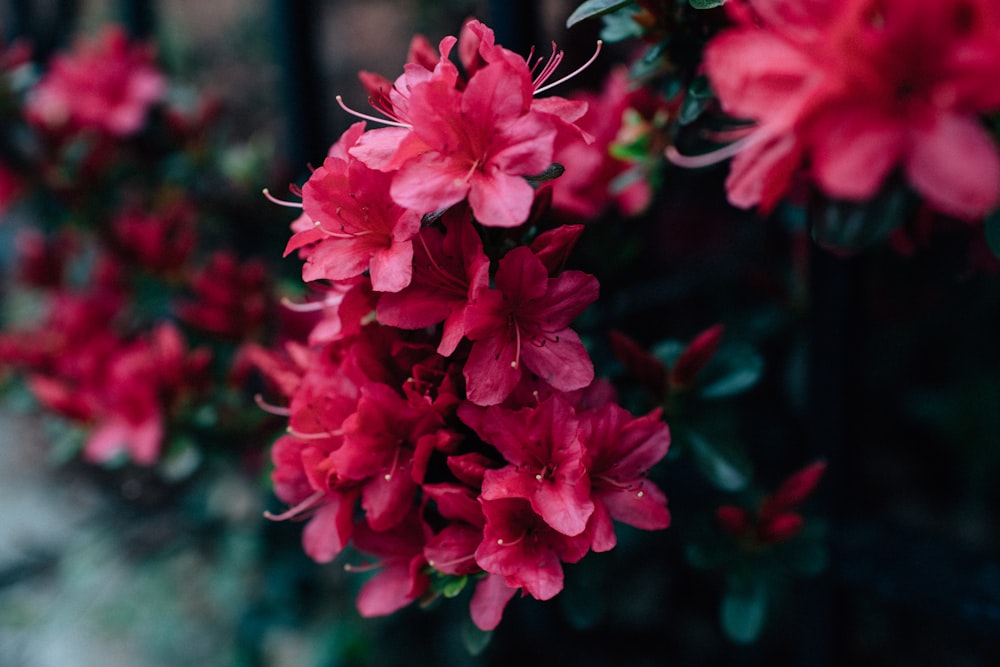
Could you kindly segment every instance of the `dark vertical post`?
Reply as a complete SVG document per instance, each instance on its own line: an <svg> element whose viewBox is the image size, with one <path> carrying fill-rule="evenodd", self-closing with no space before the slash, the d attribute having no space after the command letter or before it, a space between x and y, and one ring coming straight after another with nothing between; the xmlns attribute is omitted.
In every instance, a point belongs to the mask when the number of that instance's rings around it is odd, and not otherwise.
<svg viewBox="0 0 1000 667"><path fill-rule="evenodd" d="M537 7L539 3L535 0L491 0L489 4L491 23L498 43L519 54L526 55L533 46L542 47L544 42Z"/></svg>
<svg viewBox="0 0 1000 667"><path fill-rule="evenodd" d="M120 0L120 15L125 26L133 38L141 40L147 40L154 36L156 14L153 0Z"/></svg>
<svg viewBox="0 0 1000 667"><path fill-rule="evenodd" d="M55 0L49 3L41 3L36 0L12 0L10 7L10 25L7 29L7 38L26 38L32 46L32 57L39 62L45 62L55 50L66 43L75 28L78 11L78 0Z"/></svg>
<svg viewBox="0 0 1000 667"><path fill-rule="evenodd" d="M318 60L317 45L320 9L320 3L315 0L296 0L292 2L273 0L272 9L276 58L282 71L281 88L287 136L287 157L293 171L305 170L307 164L320 164L330 141L325 128L325 113Z"/></svg>

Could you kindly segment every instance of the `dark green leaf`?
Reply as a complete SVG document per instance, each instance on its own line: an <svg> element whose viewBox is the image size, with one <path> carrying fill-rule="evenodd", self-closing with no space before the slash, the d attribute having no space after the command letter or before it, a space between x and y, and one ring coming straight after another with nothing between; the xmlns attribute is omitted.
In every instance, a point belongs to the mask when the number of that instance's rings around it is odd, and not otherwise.
<svg viewBox="0 0 1000 667"><path fill-rule="evenodd" d="M731 344L720 348L708 366L703 370L699 382L698 396L704 399L718 399L728 397L743 392L755 385L763 373L764 365L762 357L749 345Z"/></svg>
<svg viewBox="0 0 1000 667"><path fill-rule="evenodd" d="M911 194L901 186L890 186L873 199L863 202L829 201L819 208L812 211L812 235L815 241L822 246L835 250L852 252L861 250L884 240L895 229L907 219L912 211L914 201Z"/></svg>
<svg viewBox="0 0 1000 667"><path fill-rule="evenodd" d="M461 634L463 644L470 655L476 656L482 653L489 644L493 634L492 631L484 631L479 629L470 621L466 621L463 625Z"/></svg>
<svg viewBox="0 0 1000 667"><path fill-rule="evenodd" d="M556 179L565 172L565 168L560 163L553 163L540 174L526 177L527 180L534 183L537 182L542 182Z"/></svg>
<svg viewBox="0 0 1000 667"><path fill-rule="evenodd" d="M566 26L568 28L586 19L595 17L615 11L631 3L631 0L587 0L574 11L567 20Z"/></svg>
<svg viewBox="0 0 1000 667"><path fill-rule="evenodd" d="M730 589L723 599L720 610L722 627L728 637L738 643L749 644L756 640L762 630L766 619L768 602L766 583L761 575L751 575L749 581L730 580Z"/></svg>
<svg viewBox="0 0 1000 667"><path fill-rule="evenodd" d="M683 440L687 445L696 465L713 485L723 491L734 492L742 490L748 483L750 475L750 466L744 455L731 445L711 441L700 433L690 429L683 432Z"/></svg>
<svg viewBox="0 0 1000 667"><path fill-rule="evenodd" d="M644 32L644 28L633 19L634 9L628 6L607 14L602 17L604 26L601 31L600 36L602 40L612 43L620 42L641 37Z"/></svg>
<svg viewBox="0 0 1000 667"><path fill-rule="evenodd" d="M686 92L678 114L678 123L683 126L695 121L715 98L706 76L699 76L694 79Z"/></svg>
<svg viewBox="0 0 1000 667"><path fill-rule="evenodd" d="M726 0L689 0L689 4L696 9L709 9L721 6L725 4Z"/></svg>

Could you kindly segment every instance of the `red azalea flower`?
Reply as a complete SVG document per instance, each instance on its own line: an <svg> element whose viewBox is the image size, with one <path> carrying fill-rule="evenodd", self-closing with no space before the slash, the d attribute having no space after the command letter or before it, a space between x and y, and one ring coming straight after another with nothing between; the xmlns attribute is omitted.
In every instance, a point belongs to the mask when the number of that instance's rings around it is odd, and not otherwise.
<svg viewBox="0 0 1000 667"><path fill-rule="evenodd" d="M159 210L148 212L132 209L121 212L112 222L115 244L121 255L132 260L149 271L162 273L178 269L183 265L193 251L196 241L196 213L191 203L184 201L176 201Z"/></svg>
<svg viewBox="0 0 1000 667"><path fill-rule="evenodd" d="M480 238L464 213L445 216L443 233L435 227L425 227L414 240L413 276L409 285L400 292L385 294L379 300L375 315L382 324L407 329L418 329L444 322L442 337L437 352L445 357L451 355L465 334L465 313L471 295L489 286L489 261L484 254Z"/></svg>
<svg viewBox="0 0 1000 667"><path fill-rule="evenodd" d="M532 509L528 501L518 498L504 498L493 500L480 500L486 520L482 542L476 551L476 562L487 572L503 576L505 584L512 588L521 588L536 599L549 600L563 589L562 562L576 563L589 551L590 537L586 534L568 536L553 529Z"/></svg>
<svg viewBox="0 0 1000 667"><path fill-rule="evenodd" d="M125 31L120 26L110 26L94 39L78 41L71 52L54 56L48 70L29 96L26 112L31 119L47 128L93 128L114 136L127 136L140 130L150 107L162 99L166 89L166 80L154 64L152 50L142 45L130 45Z"/></svg>
<svg viewBox="0 0 1000 667"><path fill-rule="evenodd" d="M372 168L397 172L392 179L391 197L403 206L426 213L444 209L467 198L477 221L485 226L516 227L527 221L534 199L534 190L525 178L539 174L550 166L555 138L562 131L580 132L572 123L586 111L586 104L555 98L534 100L534 94L560 82L543 85L563 57L558 52L536 76L523 58L494 44L492 31L477 22L469 22L463 32L462 56L469 79L460 81L456 68L446 59L456 40L452 36L441 41L441 58L430 70L427 53L409 66L387 94L374 95L374 103L391 119L383 122L396 126L367 133L350 152ZM369 87L385 85L370 79Z"/></svg>
<svg viewBox="0 0 1000 667"><path fill-rule="evenodd" d="M670 434L666 424L661 421L659 410L637 419L619 405L609 404L600 409L583 414L581 418L581 438L585 444L590 461L588 467L595 510L591 520L594 534L593 549L597 551L608 551L616 545L616 539L611 519L645 530L657 530L667 528L670 522L666 496L655 484L646 478L648 471L666 455L670 444Z"/></svg>
<svg viewBox="0 0 1000 667"><path fill-rule="evenodd" d="M229 340L252 339L264 328L270 298L265 265L258 260L239 261L231 252L217 251L211 255L207 264L196 271L188 278L195 297L177 304L176 309L179 318L193 327Z"/></svg>
<svg viewBox="0 0 1000 667"><path fill-rule="evenodd" d="M352 278L369 270L373 289L382 292L396 292L408 285L411 279L413 251L411 240L420 229L420 214L395 204L388 196L391 176L369 168L355 158L330 156L312 175L302 189L304 219L312 222L312 227L300 225L285 249L285 255L302 247L306 261L303 271L303 280L310 281L323 279L340 280ZM355 137L363 128L363 124L356 124L344 137ZM336 143L331 154L339 147Z"/></svg>
<svg viewBox="0 0 1000 667"><path fill-rule="evenodd" d="M354 570L379 569L377 573L363 585L357 599L358 612L364 617L388 615L402 608L422 595L427 589L430 582L425 570L427 563L423 555L424 543L424 525L415 512L411 512L404 521L391 531L381 532L374 531L363 522L355 528L354 544L361 551L379 558L374 564L360 568L348 567Z"/></svg>
<svg viewBox="0 0 1000 667"><path fill-rule="evenodd" d="M758 0L747 5L730 3L739 25L716 36L706 49L705 68L726 112L756 121L758 127L748 136L719 154L723 156L741 150L733 162L727 188L733 204L770 209L788 189L791 175L806 162L816 183L832 197L862 201L874 196L890 172L900 167L911 185L937 210L966 219L981 218L1000 202L1000 155L994 141L979 119L980 114L1000 109L1000 91L994 83L1000 76L1000 11L991 0L853 0L847 3L819 0L803 4L779 0Z"/></svg>
<svg viewBox="0 0 1000 667"><path fill-rule="evenodd" d="M464 369L469 400L480 405L498 404L509 395L522 375L522 364L559 391L571 391L589 385L594 376L593 365L579 337L569 327L572 320L597 298L598 284L594 277L578 271L567 271L551 279L545 266L527 247L517 247L500 260L495 279L496 289L482 289L466 309L466 336L474 342Z"/></svg>
<svg viewBox="0 0 1000 667"><path fill-rule="evenodd" d="M579 438L578 421L571 406L560 397L554 396L534 407L513 411L494 405L472 419L466 419L460 407L459 416L472 426L483 440L496 448L508 464L502 468L485 470L482 486L482 499L489 500L508 498L522 498L528 500L532 509L552 528L564 534L573 536L582 534L594 509L585 461L585 449Z"/></svg>

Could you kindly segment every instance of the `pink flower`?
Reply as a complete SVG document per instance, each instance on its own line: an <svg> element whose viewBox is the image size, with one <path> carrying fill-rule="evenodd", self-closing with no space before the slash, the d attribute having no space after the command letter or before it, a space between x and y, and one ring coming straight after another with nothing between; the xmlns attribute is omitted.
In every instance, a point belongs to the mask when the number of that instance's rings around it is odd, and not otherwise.
<svg viewBox="0 0 1000 667"><path fill-rule="evenodd" d="M568 327L573 319L597 298L598 284L594 277L578 271L567 271L551 279L545 265L528 247L516 247L500 260L495 279L496 289L481 289L466 310L466 336L474 342L464 369L469 400L480 405L498 404L509 395L522 375L522 365L559 391L570 391L587 386L594 378L593 366L579 336Z"/></svg>
<svg viewBox="0 0 1000 667"><path fill-rule="evenodd" d="M589 550L590 540L588 535L567 536L555 530L533 511L528 501L518 498L506 498L494 500L480 500L486 519L483 540L476 552L476 560L486 572L503 576L505 584L511 588L523 588L525 592L540 600L549 600L562 590L564 578L561 562L577 563Z"/></svg>
<svg viewBox="0 0 1000 667"><path fill-rule="evenodd" d="M179 318L195 328L229 340L251 339L263 329L268 312L270 296L265 265L258 260L239 261L231 252L217 251L210 256L206 265L200 268L189 277L190 285L195 297L180 302L176 307Z"/></svg>
<svg viewBox="0 0 1000 667"><path fill-rule="evenodd" d="M287 245L285 254L301 248L306 259L302 279L309 281L324 279L341 280L355 277L366 271L370 271L373 290L384 292L396 292L410 284L413 252L411 240L420 229L420 214L393 203L388 194L391 176L369 168L359 161L346 155L342 158L335 155L339 145L335 145L323 166L315 171L302 189L304 219L313 223L300 228ZM364 124L356 124L345 135L345 139L357 137Z"/></svg>
<svg viewBox="0 0 1000 667"><path fill-rule="evenodd" d="M646 530L666 529L671 522L665 495L654 483L646 479L647 472L666 455L670 444L670 433L657 412L635 419L629 412L614 403L584 414L581 419L581 437L585 444L590 460L588 469L595 508L592 519L594 536L593 549L597 551L608 551L616 545L612 519Z"/></svg>
<svg viewBox="0 0 1000 667"><path fill-rule="evenodd" d="M173 202L159 210L148 212L132 209L123 210L112 222L115 246L121 254L149 271L162 273L177 270L184 264L193 250L197 239L195 230L196 213L192 203L182 200Z"/></svg>
<svg viewBox="0 0 1000 667"><path fill-rule="evenodd" d="M553 396L533 408L511 411L495 405L471 419L464 416L461 408L458 415L473 426L482 439L496 448L509 465L485 471L482 487L482 498L486 500L505 498L522 498L528 500L532 509L551 527L563 534L573 536L582 534L595 507L590 496L590 482L584 460L585 450L579 438L579 423L571 406L559 397Z"/></svg>
<svg viewBox="0 0 1000 667"><path fill-rule="evenodd" d="M965 219L981 218L1000 203L1000 160L995 143L980 121L980 114L1000 110L1000 90L994 85L1000 76L1000 12L991 0L852 0L848 3L819 0L804 4L778 0L758 0L747 5L730 3L739 25L720 34L706 47L705 68L726 112L757 122L751 134L718 155L736 154L727 184L730 199L736 206L771 209L789 187L792 176L805 164L817 185L832 197L861 201L873 197L893 170L902 170L911 186L939 211Z"/></svg>
<svg viewBox="0 0 1000 667"><path fill-rule="evenodd" d="M354 538L355 546L362 552L376 556L379 560L369 566L347 569L379 569L377 573L362 586L357 601L357 607L363 618L390 614L404 607L426 591L430 582L425 570L427 564L423 554L424 540L423 524L415 512L411 512L404 521L391 531L376 532L362 522L356 527Z"/></svg>
<svg viewBox="0 0 1000 667"><path fill-rule="evenodd" d="M477 221L485 226L516 227L527 221L534 199L534 189L525 178L540 174L551 165L554 142L559 132L580 131L571 124L585 111L587 105L557 98L535 100L533 95L547 87L542 85L563 58L557 53L536 77L524 59L494 44L492 31L476 21L468 23L464 32L461 54L470 79L459 81L457 68L447 60L456 38L441 40L440 59L431 70L426 48L417 51L422 62L410 63L388 93L374 96L377 105L391 119L384 122L396 126L366 133L350 152L370 167L394 173L390 194L399 205L425 213L441 210L467 199Z"/></svg>
<svg viewBox="0 0 1000 667"><path fill-rule="evenodd" d="M464 213L456 216L446 216L444 233L435 227L425 227L415 239L414 248L413 276L409 285L399 292L384 294L379 300L376 313L379 321L386 325L409 329L417 329L444 322L438 353L444 356L451 355L464 336L466 310L472 294L488 286L489 278L489 261L484 254L480 238Z"/></svg>
<svg viewBox="0 0 1000 667"><path fill-rule="evenodd" d="M77 41L72 52L55 56L52 60L48 71L32 92L28 100L27 113L37 123L54 129L69 128L96 129L114 136L128 136L140 130L151 106L163 99L167 81L154 64L152 50L142 45L130 45L123 29L118 26L110 26L94 39Z"/></svg>

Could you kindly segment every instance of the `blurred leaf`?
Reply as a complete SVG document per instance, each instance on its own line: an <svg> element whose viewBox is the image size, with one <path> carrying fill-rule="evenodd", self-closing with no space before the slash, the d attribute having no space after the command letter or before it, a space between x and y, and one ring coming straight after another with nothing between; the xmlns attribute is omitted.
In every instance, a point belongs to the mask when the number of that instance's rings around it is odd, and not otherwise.
<svg viewBox="0 0 1000 667"><path fill-rule="evenodd" d="M719 568L729 559L731 550L728 544L718 539L704 539L696 542L689 542L685 547L685 556L687 561L691 566L701 570L711 570Z"/></svg>
<svg viewBox="0 0 1000 667"><path fill-rule="evenodd" d="M698 383L698 396L704 399L716 399L728 397L746 391L758 382L764 370L763 358L751 346L743 344L728 344L719 349L710 363L702 370Z"/></svg>
<svg viewBox="0 0 1000 667"><path fill-rule="evenodd" d="M760 573L754 572L744 581L735 577L730 578L730 587L722 601L720 611L722 627L726 635L735 642L746 644L751 643L758 638L766 620L768 603L766 583Z"/></svg>
<svg viewBox="0 0 1000 667"><path fill-rule="evenodd" d="M725 4L726 0L689 0L689 4L696 9L709 9L721 6Z"/></svg>
<svg viewBox="0 0 1000 667"><path fill-rule="evenodd" d="M588 0L576 8L576 10L568 17L566 25L568 28L586 19L595 17L615 11L630 4L632 0Z"/></svg>
<svg viewBox="0 0 1000 667"><path fill-rule="evenodd" d="M811 211L812 221L812 235L817 244L832 250L855 252L885 240L893 230L900 226L909 216L913 202L912 196L903 186L887 186L875 197L865 202L827 201L817 210Z"/></svg>
<svg viewBox="0 0 1000 667"><path fill-rule="evenodd" d="M454 576L449 578L442 584L441 591L445 598L453 598L459 595L465 587L468 582L468 576Z"/></svg>
<svg viewBox="0 0 1000 667"><path fill-rule="evenodd" d="M605 41L615 43L642 37L644 30L633 18L634 8L627 6L617 11L605 14L602 19L604 25L599 36Z"/></svg>
<svg viewBox="0 0 1000 667"><path fill-rule="evenodd" d="M714 99L714 93L711 88L707 76L701 75L696 77L688 88L685 95L678 114L678 123L682 126L688 125L696 120Z"/></svg>
<svg viewBox="0 0 1000 667"><path fill-rule="evenodd" d="M485 631L481 630L472 623L470 619L463 624L461 636L463 644L470 655L477 656L482 653L489 644L493 635L493 631Z"/></svg>
<svg viewBox="0 0 1000 667"><path fill-rule="evenodd" d="M996 257L1000 258L1000 209L997 209L985 219L984 226L985 238L990 249Z"/></svg>
<svg viewBox="0 0 1000 667"><path fill-rule="evenodd" d="M686 442L697 466L711 483L721 490L729 492L741 491L748 484L750 476L750 464L744 455L731 445L711 441L695 430L686 429L682 436Z"/></svg>

